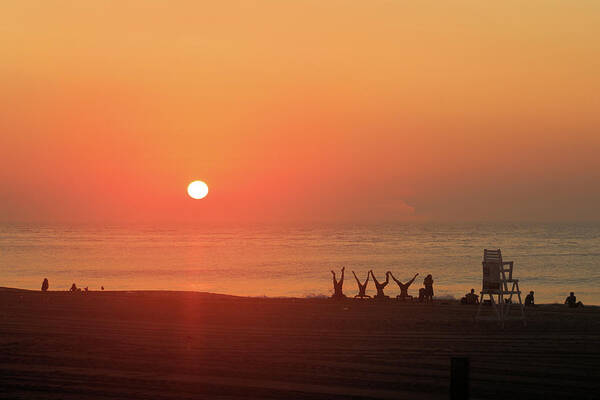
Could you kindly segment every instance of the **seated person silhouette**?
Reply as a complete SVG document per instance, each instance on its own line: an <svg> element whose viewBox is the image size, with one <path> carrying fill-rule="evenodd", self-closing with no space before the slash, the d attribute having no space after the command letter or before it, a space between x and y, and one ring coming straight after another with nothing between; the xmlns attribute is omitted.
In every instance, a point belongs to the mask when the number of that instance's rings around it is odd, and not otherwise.
<svg viewBox="0 0 600 400"><path fill-rule="evenodd" d="M533 306L535 305L534 300L534 291L530 291L528 295L525 297L525 301L524 305L527 306Z"/></svg>
<svg viewBox="0 0 600 400"><path fill-rule="evenodd" d="M419 288L419 291L418 302L424 302L426 297L426 294L427 292L425 288Z"/></svg>
<svg viewBox="0 0 600 400"><path fill-rule="evenodd" d="M461 300L461 304L474 305L479 304L479 296L475 294L475 293L474 289L471 289L470 293L467 293Z"/></svg>
<svg viewBox="0 0 600 400"><path fill-rule="evenodd" d="M70 292L74 293L74 291L75 293L78 289L75 283L73 283L70 289Z"/></svg>
<svg viewBox="0 0 600 400"><path fill-rule="evenodd" d="M389 281L389 277L390 273L386 271L386 278L385 282L380 283L376 278L372 270L368 271L371 275L375 284L377 290L377 294L373 297L376 299L385 299L390 297L384 294L384 288L388 285Z"/></svg>
<svg viewBox="0 0 600 400"><path fill-rule="evenodd" d="M409 295L408 294L408 289L410 286L414 281L418 275L418 273L410 280L408 282L404 283L401 282L394 277L392 273L388 271L388 273L397 284L402 292L396 298L401 300L412 299L413 297Z"/></svg>
<svg viewBox="0 0 600 400"><path fill-rule="evenodd" d="M368 272L365 282L361 284L361 283L354 271L352 271L353 274L356 280L358 287L358 294L353 297L357 298L357 297L362 299L365 298L370 298L370 296L366 294L366 288L370 278L370 274Z"/></svg>
<svg viewBox="0 0 600 400"><path fill-rule="evenodd" d="M569 308L573 308L580 307L578 306L584 307L583 303L581 301L577 302L576 297L574 294L574 292L570 292L570 295L566 298L565 303L566 304L567 304Z"/></svg>
<svg viewBox="0 0 600 400"><path fill-rule="evenodd" d="M41 289L43 291L47 291L49 287L49 282L47 278L44 278Z"/></svg>
<svg viewBox="0 0 600 400"><path fill-rule="evenodd" d="M338 299L344 298L346 297L343 293L342 288L344 277L344 275L345 267L341 267L341 277L339 281L336 280L336 276L334 271L332 270L331 272L333 276L333 279L334 293L331 298Z"/></svg>

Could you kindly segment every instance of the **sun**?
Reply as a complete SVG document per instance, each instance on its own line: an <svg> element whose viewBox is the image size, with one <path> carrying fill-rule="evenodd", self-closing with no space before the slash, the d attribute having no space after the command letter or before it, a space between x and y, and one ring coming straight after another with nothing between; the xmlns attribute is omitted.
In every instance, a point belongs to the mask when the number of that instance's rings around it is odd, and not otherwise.
<svg viewBox="0 0 600 400"><path fill-rule="evenodd" d="M194 199L201 199L207 196L209 190L207 184L202 181L197 180L192 182L188 185L187 191L190 197Z"/></svg>

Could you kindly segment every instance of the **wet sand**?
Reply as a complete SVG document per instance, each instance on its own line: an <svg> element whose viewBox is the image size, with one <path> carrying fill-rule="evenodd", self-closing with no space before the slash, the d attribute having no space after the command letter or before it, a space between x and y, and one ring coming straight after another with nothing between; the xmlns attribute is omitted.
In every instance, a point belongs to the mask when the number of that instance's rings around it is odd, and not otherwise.
<svg viewBox="0 0 600 400"><path fill-rule="evenodd" d="M44 293L0 288L0 397L15 399L257 399L261 398L304 399L403 399L448 399L451 356L467 356L471 360L471 398L572 398L585 399L600 398L600 308L569 309L559 305L544 305L527 310L528 327L513 321L502 331L493 322L474 324L475 307L461 305L451 301L422 304L350 300L337 302L326 299L277 299L247 298L188 292L90 292L86 295L57 292Z"/></svg>

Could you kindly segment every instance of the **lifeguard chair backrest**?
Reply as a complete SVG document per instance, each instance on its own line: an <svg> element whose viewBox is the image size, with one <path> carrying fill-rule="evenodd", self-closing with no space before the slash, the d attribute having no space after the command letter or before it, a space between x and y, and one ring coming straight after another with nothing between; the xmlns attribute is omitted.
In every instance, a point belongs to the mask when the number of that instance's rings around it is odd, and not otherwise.
<svg viewBox="0 0 600 400"><path fill-rule="evenodd" d="M500 273L502 266L502 258L500 249L492 250L484 249L484 255L482 263L483 267L483 282L482 280L484 290L500 290Z"/></svg>

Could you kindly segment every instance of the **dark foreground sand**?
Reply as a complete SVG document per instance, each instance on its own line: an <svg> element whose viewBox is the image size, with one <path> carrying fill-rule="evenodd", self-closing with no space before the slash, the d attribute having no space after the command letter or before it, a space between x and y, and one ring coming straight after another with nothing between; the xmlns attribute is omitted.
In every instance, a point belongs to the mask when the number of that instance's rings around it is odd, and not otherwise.
<svg viewBox="0 0 600 400"><path fill-rule="evenodd" d="M428 305L350 301L338 302L322 299L258 299L183 292L91 292L86 295L71 295L65 292L35 292L0 288L0 397L15 399L236 399L275 398L330 399L353 398L400 399L405 398L448 399L450 356L469 356L472 364L471 398L589 398L600 399L600 309L596 307L572 310L556 305L541 306L528 312L529 323L526 328L515 322L501 332L494 323L475 325L472 320L476 308L451 302Z"/></svg>

